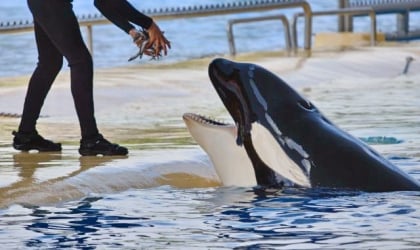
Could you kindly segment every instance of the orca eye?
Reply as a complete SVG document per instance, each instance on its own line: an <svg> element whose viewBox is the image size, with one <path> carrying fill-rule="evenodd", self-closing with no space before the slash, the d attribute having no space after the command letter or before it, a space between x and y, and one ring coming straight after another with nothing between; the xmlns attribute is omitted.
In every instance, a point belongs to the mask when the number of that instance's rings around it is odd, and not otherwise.
<svg viewBox="0 0 420 250"><path fill-rule="evenodd" d="M309 102L303 99L304 100L299 100L298 103L298 105L304 109L309 111L313 111L314 109L313 105Z"/></svg>

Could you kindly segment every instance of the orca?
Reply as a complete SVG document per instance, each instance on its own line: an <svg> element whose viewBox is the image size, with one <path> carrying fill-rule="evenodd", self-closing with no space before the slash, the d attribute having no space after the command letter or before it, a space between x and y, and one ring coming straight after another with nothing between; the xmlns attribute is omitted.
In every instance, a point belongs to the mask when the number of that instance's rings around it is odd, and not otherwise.
<svg viewBox="0 0 420 250"><path fill-rule="evenodd" d="M234 140L237 147L242 148L246 153L254 171L255 179L258 185L266 187L279 187L279 176L301 187L347 189L371 192L400 191L420 191L420 186L419 182L404 172L359 139L342 130L325 117L315 106L275 74L255 64L234 62L223 58L217 58L210 63L208 70L210 79L216 91L235 122L235 126L228 129L236 133ZM204 145L202 141L198 142L208 153L216 148L219 151L230 150L235 146L223 140L218 140L215 136L211 145ZM239 155L234 153L229 159L229 151L215 156L214 162L230 160L229 166L235 165L234 159ZM207 118L206 123L212 123L214 128L221 127L225 129L227 125L214 123ZM238 175L242 171L238 163L232 176ZM192 136L197 140L197 131Z"/></svg>

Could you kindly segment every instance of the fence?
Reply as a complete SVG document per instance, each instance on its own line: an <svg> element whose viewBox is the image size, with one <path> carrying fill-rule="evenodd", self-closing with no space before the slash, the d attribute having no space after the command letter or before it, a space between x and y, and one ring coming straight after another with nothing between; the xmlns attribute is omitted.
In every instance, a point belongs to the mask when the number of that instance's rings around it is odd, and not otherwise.
<svg viewBox="0 0 420 250"><path fill-rule="evenodd" d="M203 5L173 8L165 8L141 11L156 20L162 20L199 17L218 15L222 15L238 13L254 12L258 12L278 9L295 8L302 8L305 15L305 39L304 46L305 50L310 50L311 42L312 23L310 13L311 11L310 6L306 1L298 0L252 0L254 1L220 4ZM101 15L89 15L79 17L80 26L87 27L88 48L93 52L93 32L92 27L96 25L101 25L110 23ZM0 34L25 32L33 30L33 23L30 21L26 21L22 22L16 22L0 23Z"/></svg>
<svg viewBox="0 0 420 250"><path fill-rule="evenodd" d="M353 0L339 0L339 9L313 12L310 5L307 1L299 0L252 0L248 2L237 2L230 3L192 6L175 8L163 8L143 11L142 12L156 20L162 20L232 14L236 13L257 12L279 9L301 8L303 12L299 12L294 15L290 34L290 24L285 16L276 16L282 21L285 31L286 49L289 50L291 46L296 52L298 48L298 42L297 21L299 17L305 17L304 28L304 50L308 52L311 50L312 22L313 17L327 15L335 15L339 16L339 31L352 31L353 17L366 15L370 16L371 24L371 45L375 45L376 39L376 15L385 14L396 14L398 19L397 29L398 34L393 36L391 35L386 36L391 39L413 39L420 38L420 31L414 32L410 32L409 25L409 13L412 11L420 11L420 0ZM110 22L101 15L88 15L79 17L80 26L87 28L87 41L89 49L93 52L93 26L107 24ZM0 23L0 34L6 34L33 31L33 24L31 21L14 22ZM232 28L234 24L238 23L263 21L274 18L263 14L259 17L231 20L228 23L227 34L231 55L236 53Z"/></svg>

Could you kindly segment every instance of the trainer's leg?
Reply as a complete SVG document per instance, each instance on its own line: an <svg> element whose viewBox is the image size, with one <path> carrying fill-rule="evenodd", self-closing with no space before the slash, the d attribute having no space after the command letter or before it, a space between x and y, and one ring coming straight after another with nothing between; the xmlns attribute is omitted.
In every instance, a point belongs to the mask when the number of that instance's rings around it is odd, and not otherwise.
<svg viewBox="0 0 420 250"><path fill-rule="evenodd" d="M39 23L57 49L68 61L71 72L71 89L81 129L82 137L88 137L97 135L98 131L94 115L93 88L93 65L92 58L83 40L77 19L73 11L71 1L43 0L28 0L29 5L36 21Z"/></svg>
<svg viewBox="0 0 420 250"><path fill-rule="evenodd" d="M38 52L38 63L36 68L30 79L28 86L23 109L21 121L19 127L19 132L30 133L36 131L36 122L39 117L44 101L51 87L51 86L62 66L63 61L63 57L51 42L46 34L35 20L34 24L35 36Z"/></svg>

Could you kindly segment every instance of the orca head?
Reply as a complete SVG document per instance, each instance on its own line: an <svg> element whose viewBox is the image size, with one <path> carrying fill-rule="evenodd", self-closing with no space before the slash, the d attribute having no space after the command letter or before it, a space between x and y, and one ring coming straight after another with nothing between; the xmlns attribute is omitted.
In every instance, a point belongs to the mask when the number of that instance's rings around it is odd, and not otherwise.
<svg viewBox="0 0 420 250"><path fill-rule="evenodd" d="M223 58L219 58L214 60L209 66L209 76L219 96L238 127L238 144L242 144L245 135L249 134L253 122L258 122L271 129L275 130L276 133L280 133L280 127L286 128L290 121L301 118L302 112L317 112L316 108L307 100L300 95L286 83L277 76L269 71L257 65L245 63L236 63Z"/></svg>
<svg viewBox="0 0 420 250"><path fill-rule="evenodd" d="M259 178L270 173L263 167L265 166L295 184L305 187L319 186L353 188L371 191L386 190L418 190L418 184L365 144L337 127L322 115L317 108L276 75L263 68L253 64L238 63L223 59L215 59L209 66L209 76L216 90L238 127L237 142L243 145L252 163L256 176L258 184L270 184L270 178ZM378 170L381 176L386 176L387 182L374 181Z"/></svg>
<svg viewBox="0 0 420 250"><path fill-rule="evenodd" d="M212 61L209 67L209 76L219 96L238 127L237 141L238 145L244 144L247 148L248 156L252 152L253 157L257 156L263 163L291 181L302 186L310 186L309 176L310 166L308 155L299 143L288 135L293 133L293 123L300 120L307 113L318 112L316 108L286 83L274 74L267 70L257 65L245 63L237 63L221 58Z"/></svg>

